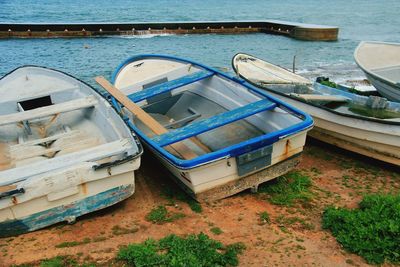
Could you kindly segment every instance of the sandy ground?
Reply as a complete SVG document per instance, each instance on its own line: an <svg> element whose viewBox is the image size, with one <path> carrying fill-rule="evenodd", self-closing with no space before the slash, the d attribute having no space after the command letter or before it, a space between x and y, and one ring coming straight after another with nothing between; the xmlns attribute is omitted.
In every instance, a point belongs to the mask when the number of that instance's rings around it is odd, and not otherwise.
<svg viewBox="0 0 400 267"><path fill-rule="evenodd" d="M202 213L194 213L185 202L165 197L165 190L180 190L168 177L164 170L152 158L144 157L142 167L137 173L136 192L133 197L113 207L81 218L73 225L60 224L38 231L11 238L0 239L0 266L37 262L43 259L63 255L72 255L80 261L91 261L103 266L115 265L112 260L115 256L119 246L143 241L150 238L158 239L172 233L179 235L204 233L226 244L243 241L247 248L240 257L240 266L363 266L367 265L363 259L342 249L330 233L321 229L321 216L325 207L329 205L356 207L364 193L383 192L400 192L400 174L398 169L357 155L315 142L308 142L301 163L296 169L305 173L311 177L313 182L312 190L313 196L311 203L304 205L299 204L292 207L277 206L269 203L264 194L245 192L217 202L202 205ZM178 220L160 225L148 222L145 218L152 208L164 204L170 212L183 212L186 216ZM272 223L261 223L258 213L268 211ZM60 248L55 247L63 242L84 241L82 245ZM218 227L224 232L217 235L209 230L214 227ZM297 218L297 222L292 223L282 218Z"/></svg>

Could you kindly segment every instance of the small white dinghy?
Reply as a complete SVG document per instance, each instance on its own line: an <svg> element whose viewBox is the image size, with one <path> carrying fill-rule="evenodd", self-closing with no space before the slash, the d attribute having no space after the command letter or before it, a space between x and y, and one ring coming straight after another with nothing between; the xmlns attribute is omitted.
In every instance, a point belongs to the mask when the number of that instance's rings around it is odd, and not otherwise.
<svg viewBox="0 0 400 267"><path fill-rule="evenodd" d="M303 150L307 132L311 129L313 122L310 116L264 93L256 88L219 71L191 61L170 56L152 55L141 55L130 58L122 63L115 72L113 80L115 87L102 78L95 79L101 84L126 108L122 109L130 119L130 125L148 148L174 176L180 185L199 201L207 201L223 198L249 188L256 189L259 184L284 174L296 165ZM114 100L115 107L119 108L119 104Z"/></svg>
<svg viewBox="0 0 400 267"><path fill-rule="evenodd" d="M368 79L381 95L389 99L390 100L400 102L400 43L391 43L364 41L359 44L354 53L354 57L357 64L364 72Z"/></svg>
<svg viewBox="0 0 400 267"><path fill-rule="evenodd" d="M0 237L14 235L35 230L63 221L73 222L79 216L110 206L127 198L134 193L134 170L139 168L142 150L141 146L122 119L108 102L90 86L64 73L46 68L33 66L23 66L4 76L0 82Z"/></svg>
<svg viewBox="0 0 400 267"><path fill-rule="evenodd" d="M375 96L368 97L354 94L344 90L333 88L317 83L313 86L310 81L285 69L272 64L250 55L239 53L232 58L232 66L234 71L251 84L266 90L274 96L310 114L315 122L315 127L309 132L310 136L330 144L376 159L400 166L400 103L387 101L387 99Z"/></svg>

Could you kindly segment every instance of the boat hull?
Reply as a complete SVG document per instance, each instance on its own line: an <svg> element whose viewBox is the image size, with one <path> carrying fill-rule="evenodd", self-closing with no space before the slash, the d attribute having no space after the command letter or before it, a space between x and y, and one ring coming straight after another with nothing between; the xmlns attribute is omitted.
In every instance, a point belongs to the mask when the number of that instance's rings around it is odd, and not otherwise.
<svg viewBox="0 0 400 267"><path fill-rule="evenodd" d="M397 86L391 83L381 79L367 72L364 72L366 76L371 83L377 90L380 94L390 100L400 102L400 86Z"/></svg>
<svg viewBox="0 0 400 267"><path fill-rule="evenodd" d="M259 184L284 174L296 165L305 143L307 132L314 126L310 116L270 96L264 92L236 78L198 63L170 56L156 55L139 55L127 59L115 71L112 79L115 86L132 101L147 111L165 128L171 127L163 133L152 136L156 131L149 131L146 125L125 107L123 111L130 120L130 126L138 135L147 147L168 170L183 188L198 201L210 201L224 198L249 188L256 189ZM195 152L193 156L186 153L177 153L177 150ZM268 103L269 108L257 106L263 103ZM114 101L115 108L120 109L118 103ZM178 148L170 147L179 144Z"/></svg>
<svg viewBox="0 0 400 267"><path fill-rule="evenodd" d="M61 222L67 222L72 223L79 217L98 210L106 208L120 202L129 197L135 192L135 180L133 171L137 169L140 165L140 158L138 158L119 165L97 170L89 169L78 169L75 173L80 175L74 176L73 172L69 171L59 174L55 177L46 177L46 183L39 182L31 185L36 190L27 190L25 194L7 198L0 199L0 237L11 236L33 231ZM54 182L63 183L64 185L55 192L48 187ZM40 192L45 192L45 194L36 195L33 191Z"/></svg>
<svg viewBox="0 0 400 267"><path fill-rule="evenodd" d="M35 66L23 66L11 72L0 79L0 88L3 93L0 105L0 237L13 235L36 230L62 221L73 222L80 216L112 205L134 194L134 171L139 169L142 147L120 116L104 98L88 85L67 74L47 68Z"/></svg>
<svg viewBox="0 0 400 267"><path fill-rule="evenodd" d="M361 154L379 160L400 166L400 136L398 128L399 126L354 118L340 115L284 96L268 91L274 96L308 113L313 117L315 125L313 129L309 132L309 136L322 141L356 153Z"/></svg>
<svg viewBox="0 0 400 267"><path fill-rule="evenodd" d="M362 41L354 51L354 58L356 63L363 71L369 80L378 91L382 95L390 100L400 102L400 44L398 43L379 42L371 41Z"/></svg>
<svg viewBox="0 0 400 267"><path fill-rule="evenodd" d="M280 140L272 145L271 163L267 162L258 165L255 170L245 175L240 175L236 157L226 157L189 169L184 168L174 165L170 161L146 144L145 140L142 140L144 144L169 171L172 177L187 193L200 202L212 201L228 197L247 189L256 190L259 184L263 183L283 175L295 167L300 161L302 151L306 140L307 131L300 132L295 135Z"/></svg>
<svg viewBox="0 0 400 267"><path fill-rule="evenodd" d="M281 68L250 55L239 53L232 58L232 66L235 71L248 82L268 92L273 96L289 104L310 114L313 118L315 126L309 133L310 136L327 143L332 144L344 149L399 166L400 164L400 132L398 119L382 119L359 116L358 114L345 114L338 110L330 109L319 104L318 101L312 104L312 100L325 100L332 103L336 102L340 103L350 101L355 104L363 106L368 106L369 98L357 95L316 84L311 89L311 83L307 84L298 82L301 77L292 73L285 69ZM400 106L393 102L385 102L389 111L397 112Z"/></svg>

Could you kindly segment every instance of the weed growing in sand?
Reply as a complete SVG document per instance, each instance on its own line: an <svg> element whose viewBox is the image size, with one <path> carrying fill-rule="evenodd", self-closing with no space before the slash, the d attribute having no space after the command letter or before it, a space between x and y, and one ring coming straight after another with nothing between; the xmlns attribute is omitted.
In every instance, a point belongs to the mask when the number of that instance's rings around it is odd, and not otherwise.
<svg viewBox="0 0 400 267"><path fill-rule="evenodd" d="M292 206L296 200L297 201L309 202L312 196L310 191L310 187L312 183L309 176L305 175L298 171L293 171L272 181L262 184L259 188L259 193L267 193L269 201L274 204L278 205L287 206Z"/></svg>
<svg viewBox="0 0 400 267"><path fill-rule="evenodd" d="M81 241L64 242L61 243L55 246L57 248L62 248L78 246L84 244L90 243L91 241L91 239L90 238L86 238Z"/></svg>
<svg viewBox="0 0 400 267"><path fill-rule="evenodd" d="M281 215L276 218L276 222L281 226L292 226L296 224L301 226L301 228L307 230L311 230L315 229L315 225L309 222L302 218L294 216L292 217L286 217L282 215Z"/></svg>
<svg viewBox="0 0 400 267"><path fill-rule="evenodd" d="M218 227L214 227L209 230L213 233L213 234L218 235L222 234L224 232Z"/></svg>
<svg viewBox="0 0 400 267"><path fill-rule="evenodd" d="M32 264L12 265L12 267L38 267L36 266L45 267L94 267L98 266L94 263L84 263L80 264L72 257L74 256L58 256L53 258L42 260L39 264L39 265L36 263Z"/></svg>
<svg viewBox="0 0 400 267"><path fill-rule="evenodd" d="M154 223L161 224L165 223L166 222L171 222L181 218L185 217L185 214L181 213L169 213L166 208L165 206L159 206L155 208L154 208L147 214L146 219L147 220Z"/></svg>
<svg viewBox="0 0 400 267"><path fill-rule="evenodd" d="M202 212L202 207L200 203L195 200L182 190L178 188L165 187L163 191L163 195L168 199L171 205L175 205L175 199L187 203L193 212L200 213Z"/></svg>
<svg viewBox="0 0 400 267"><path fill-rule="evenodd" d="M131 244L126 247L121 248L118 253L117 259L125 262L130 266L217 266L238 266L238 259L237 255L241 253L245 248L243 244L237 243L226 246L219 242L211 239L206 235L201 233L197 235L190 235L185 238L179 237L175 235L170 235L158 241L151 239L139 244Z"/></svg>
<svg viewBox="0 0 400 267"><path fill-rule="evenodd" d="M268 213L269 212L263 211L265 212L262 212L258 214L259 218L259 221L261 225L268 224L270 224L270 217Z"/></svg>
<svg viewBox="0 0 400 267"><path fill-rule="evenodd" d="M76 265L76 261L68 258L59 256L60 257L57 257L45 260L41 262L40 267L53 267L70 266L74 266Z"/></svg>
<svg viewBox="0 0 400 267"><path fill-rule="evenodd" d="M97 265L89 263L83 264L78 264L76 260L71 257L73 256L58 256L53 258L52 258L41 261L40 265L39 266L42 267L94 267ZM26 264L28 265L18 265L18 267L38 266L35 264L35 265Z"/></svg>
<svg viewBox="0 0 400 267"><path fill-rule="evenodd" d="M103 236L99 236L99 237L92 238L94 239L91 241L96 242L101 242L107 240L107 238Z"/></svg>
<svg viewBox="0 0 400 267"><path fill-rule="evenodd" d="M139 229L136 227L129 228L118 226L120 225L116 225L112 227L112 231L113 235L123 235L137 232Z"/></svg>
<svg viewBox="0 0 400 267"><path fill-rule="evenodd" d="M324 229L329 229L344 248L365 258L368 263L379 264L385 262L400 263L400 195L366 195L359 204L359 209L354 209L338 208L330 207L325 210L322 221Z"/></svg>

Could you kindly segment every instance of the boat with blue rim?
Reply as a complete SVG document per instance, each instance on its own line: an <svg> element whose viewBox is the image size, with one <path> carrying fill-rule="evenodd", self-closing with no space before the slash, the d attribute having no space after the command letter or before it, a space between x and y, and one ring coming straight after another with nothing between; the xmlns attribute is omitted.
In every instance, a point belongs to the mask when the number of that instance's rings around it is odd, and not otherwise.
<svg viewBox="0 0 400 267"><path fill-rule="evenodd" d="M249 188L256 189L259 184L284 174L297 165L305 143L307 133L313 126L312 118L304 112L290 106L245 82L220 71L192 61L171 56L157 55L138 55L128 59L118 66L113 75L112 82L124 101L123 105L115 98L111 98L116 108L129 118L129 125L143 141L146 148L151 151L172 174L176 181L198 201L206 201L224 198ZM150 122L141 114L135 112L136 106L150 116ZM154 128L154 124L160 124L158 130Z"/></svg>
<svg viewBox="0 0 400 267"><path fill-rule="evenodd" d="M59 222L74 222L77 217L111 206L131 196L135 191L135 180L134 171L139 168L141 155L143 150L138 140L108 101L87 84L59 71L37 66L23 66L0 78L0 237L15 235L43 228Z"/></svg>

